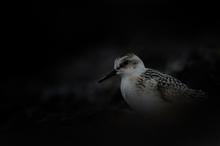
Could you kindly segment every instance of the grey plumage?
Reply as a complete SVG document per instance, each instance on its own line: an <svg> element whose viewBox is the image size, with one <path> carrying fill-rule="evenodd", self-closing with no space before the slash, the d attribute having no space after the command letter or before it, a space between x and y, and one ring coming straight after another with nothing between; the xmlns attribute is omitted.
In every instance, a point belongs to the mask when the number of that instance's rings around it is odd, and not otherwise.
<svg viewBox="0 0 220 146"><path fill-rule="evenodd" d="M205 99L205 97L206 97L204 92L200 90L196 90L188 88L186 84L183 83L179 80L167 74L165 74L153 69L147 69L146 72L142 73L140 76L140 77L137 82L137 86L141 88L144 88L147 80L155 80L157 84L157 86L155 86L157 89L161 94L161 98L166 101L169 102L189 102L201 100Z"/></svg>

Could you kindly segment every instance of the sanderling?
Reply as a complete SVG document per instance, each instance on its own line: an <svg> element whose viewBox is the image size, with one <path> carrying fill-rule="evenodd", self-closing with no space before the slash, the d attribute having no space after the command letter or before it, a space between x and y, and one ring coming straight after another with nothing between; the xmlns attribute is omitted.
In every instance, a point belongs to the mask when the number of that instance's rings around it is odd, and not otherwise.
<svg viewBox="0 0 220 146"><path fill-rule="evenodd" d="M129 54L122 57L116 59L114 63L114 67L113 71L98 81L100 83L105 80L115 75L121 75L121 87L120 85L122 95L124 99L128 104L132 108L137 111L152 114L156 114L161 115L165 113L168 114L172 111L176 110L176 107L182 107L188 105L185 103L191 103L200 99L203 99L204 95L204 91L198 90L190 89L187 85L181 82L181 81L170 75L162 73L154 69L146 68L143 62L139 57L134 54Z"/></svg>

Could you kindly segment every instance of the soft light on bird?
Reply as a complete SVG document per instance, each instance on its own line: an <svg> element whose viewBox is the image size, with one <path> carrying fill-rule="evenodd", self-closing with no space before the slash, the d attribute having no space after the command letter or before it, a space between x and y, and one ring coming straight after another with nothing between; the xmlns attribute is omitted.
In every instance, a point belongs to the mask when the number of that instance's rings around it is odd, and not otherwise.
<svg viewBox="0 0 220 146"><path fill-rule="evenodd" d="M133 54L129 54L122 57L115 59L114 65L114 69L107 75L98 81L100 83L109 78L115 75L121 75L121 87L120 85L122 95L124 99L128 104L130 106L136 111L150 115L155 115L161 117L165 115L172 115L172 113L175 113L181 109L186 109L190 105L201 99L203 99L205 95L203 91L199 90L195 90L190 88L179 80L167 74L162 73L154 69L146 68L143 62L137 55Z"/></svg>

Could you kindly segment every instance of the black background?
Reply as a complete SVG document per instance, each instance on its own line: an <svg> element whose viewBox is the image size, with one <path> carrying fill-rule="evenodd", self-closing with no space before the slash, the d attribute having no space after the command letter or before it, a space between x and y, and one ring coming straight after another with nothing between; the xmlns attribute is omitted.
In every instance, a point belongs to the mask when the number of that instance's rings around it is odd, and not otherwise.
<svg viewBox="0 0 220 146"><path fill-rule="evenodd" d="M181 3L161 1L104 1L65 2L61 1L31 1L31 10L21 14L22 8L12 14L19 18L12 17L12 22L9 26L11 31L7 34L9 40L2 54L2 77L1 87L3 91L1 95L1 129L3 136L3 143L26 143L32 145L57 144L61 145L74 144L90 144L105 145L122 144L127 145L131 144L160 145L216 145L220 144L219 106L218 91L220 84L219 76L220 46L220 19L217 4L209 2L194 3L190 2ZM209 101L202 109L196 118L189 118L190 123L177 127L153 127L148 123L143 123L141 118L132 112L122 98L119 88L119 76L100 85L95 82L112 68L114 59L119 56L132 51L142 58L145 63L146 67L157 69L175 76L191 87L204 90L209 93Z"/></svg>

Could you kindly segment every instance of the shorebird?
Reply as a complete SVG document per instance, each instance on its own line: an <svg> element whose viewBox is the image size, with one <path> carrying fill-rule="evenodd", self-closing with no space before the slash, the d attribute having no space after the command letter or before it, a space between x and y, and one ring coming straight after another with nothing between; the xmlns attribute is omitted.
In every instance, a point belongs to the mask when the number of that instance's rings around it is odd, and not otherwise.
<svg viewBox="0 0 220 146"><path fill-rule="evenodd" d="M188 106L205 97L205 93L202 91L189 88L186 84L183 83L179 80L172 76L158 71L150 68L146 68L143 62L137 55L133 54L129 54L115 59L114 64L114 69L108 74L102 78L98 82L100 83L109 78L115 75L121 75L121 84L120 88L123 97L130 107L136 111L139 111L143 113L147 113L153 115L161 116L168 115L177 111L184 108L187 109Z"/></svg>

